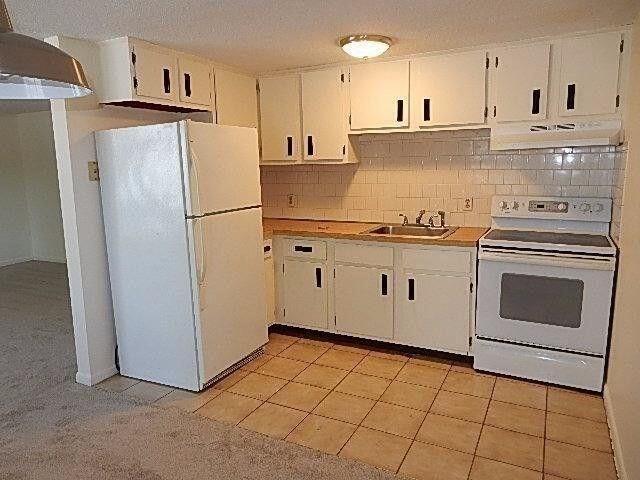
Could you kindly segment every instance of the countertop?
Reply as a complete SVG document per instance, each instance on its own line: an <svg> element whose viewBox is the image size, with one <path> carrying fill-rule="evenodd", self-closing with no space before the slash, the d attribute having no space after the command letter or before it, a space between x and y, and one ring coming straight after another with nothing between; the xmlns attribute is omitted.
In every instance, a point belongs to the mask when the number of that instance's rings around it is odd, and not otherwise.
<svg viewBox="0 0 640 480"><path fill-rule="evenodd" d="M460 227L450 235L442 239L409 236L369 234L365 232L381 224L378 223L346 222L334 221L306 220L263 218L264 239L270 238L274 235L288 235L356 240L431 245L470 247L477 246L478 241L488 229L483 227Z"/></svg>

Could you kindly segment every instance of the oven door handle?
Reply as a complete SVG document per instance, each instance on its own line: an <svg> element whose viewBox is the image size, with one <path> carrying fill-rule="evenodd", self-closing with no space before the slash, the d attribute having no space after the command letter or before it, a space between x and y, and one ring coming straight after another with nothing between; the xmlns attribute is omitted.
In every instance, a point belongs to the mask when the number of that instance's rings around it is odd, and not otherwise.
<svg viewBox="0 0 640 480"><path fill-rule="evenodd" d="M501 251L493 251L481 250L478 257L480 261L491 261L496 262L546 266L565 268L600 270L605 270L612 271L615 267L615 258L611 257L594 257L590 258L578 257L570 257L561 255L544 253L512 253Z"/></svg>

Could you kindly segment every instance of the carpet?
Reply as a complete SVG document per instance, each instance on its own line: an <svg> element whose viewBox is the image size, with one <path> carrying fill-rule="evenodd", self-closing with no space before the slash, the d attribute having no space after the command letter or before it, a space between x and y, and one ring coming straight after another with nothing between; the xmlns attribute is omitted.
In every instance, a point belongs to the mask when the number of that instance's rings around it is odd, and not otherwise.
<svg viewBox="0 0 640 480"><path fill-rule="evenodd" d="M0 268L0 479L194 479L389 479L395 476L368 466L206 419L174 409L164 409L121 395L75 384L75 356L66 272L64 265L42 262L28 262Z"/></svg>

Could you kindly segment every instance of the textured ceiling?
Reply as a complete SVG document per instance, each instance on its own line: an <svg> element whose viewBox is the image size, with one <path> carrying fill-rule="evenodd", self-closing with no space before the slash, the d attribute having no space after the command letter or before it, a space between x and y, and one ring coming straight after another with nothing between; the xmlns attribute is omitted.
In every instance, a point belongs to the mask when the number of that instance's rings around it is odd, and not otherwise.
<svg viewBox="0 0 640 480"><path fill-rule="evenodd" d="M337 44L338 37L351 33L377 33L391 36L396 42L387 55L402 55L588 30L631 23L640 8L640 0L172 0L6 0L16 31L41 38L56 34L99 40L125 35L131 35L186 51L204 55L220 62L255 72L347 61Z"/></svg>

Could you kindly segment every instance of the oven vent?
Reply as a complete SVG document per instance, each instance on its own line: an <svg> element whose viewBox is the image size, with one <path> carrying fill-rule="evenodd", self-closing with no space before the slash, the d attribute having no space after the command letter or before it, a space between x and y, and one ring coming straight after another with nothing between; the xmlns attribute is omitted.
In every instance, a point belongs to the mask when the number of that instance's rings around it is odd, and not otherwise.
<svg viewBox="0 0 640 480"><path fill-rule="evenodd" d="M619 145L622 140L621 120L604 120L602 121L525 124L521 123L496 125L491 128L491 150L504 150L561 147L585 146L594 145Z"/></svg>

